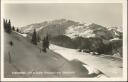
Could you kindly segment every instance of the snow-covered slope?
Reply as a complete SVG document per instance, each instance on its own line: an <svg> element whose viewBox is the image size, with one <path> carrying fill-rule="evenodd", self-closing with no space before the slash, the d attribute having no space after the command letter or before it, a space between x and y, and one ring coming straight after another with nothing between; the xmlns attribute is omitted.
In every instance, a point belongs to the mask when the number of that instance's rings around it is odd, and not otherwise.
<svg viewBox="0 0 128 82"><path fill-rule="evenodd" d="M123 32L123 30L121 26L117 27L107 27L109 31L110 30L115 30L121 32Z"/></svg>
<svg viewBox="0 0 128 82"><path fill-rule="evenodd" d="M37 32L38 31L44 28L48 23L49 22L45 21L44 22L32 24L22 27L21 26L21 31L24 33L32 33L35 28Z"/></svg>
<svg viewBox="0 0 128 82"><path fill-rule="evenodd" d="M66 29L73 25L75 25L75 26L79 24L79 23L71 20L61 19L57 20L54 20L50 22L49 23L49 24L38 32L41 37L46 36L44 35L48 34L52 37L60 35L63 35L64 34Z"/></svg>
<svg viewBox="0 0 128 82"><path fill-rule="evenodd" d="M29 33L33 32L33 31L35 28L37 32L38 31L49 25L57 24L61 24L60 25L66 22L67 21L69 20L64 19L60 19L58 20L46 21L39 23L32 24L22 27L21 26L21 31L24 33Z"/></svg>
<svg viewBox="0 0 128 82"><path fill-rule="evenodd" d="M6 33L4 34L5 38L4 47L5 48L4 55L4 77L7 78L30 78L28 77L35 78L52 78L69 77L85 77L83 78L90 77L95 77L98 75L96 74L88 74L88 70L82 66L81 62L77 61L69 61L57 53L56 53L51 50L47 49L47 53L40 51L40 49L42 45L36 46L31 43L26 39L28 38L24 38L23 35L19 34L15 32L10 33L12 34L8 34ZM11 41L13 42L13 46L10 46L9 43ZM60 74L58 76L58 72L62 74ZM67 73L72 73L70 74L65 74ZM9 55L10 53L10 57Z"/></svg>
<svg viewBox="0 0 128 82"><path fill-rule="evenodd" d="M93 37L100 37L106 39L111 39L112 37L117 35L117 30L115 34L115 31L109 31L111 30L107 28L97 24L91 23L93 24L84 24L80 26L71 26L67 29L66 30L65 35L66 35L72 38L79 37L77 36L86 38Z"/></svg>
<svg viewBox="0 0 128 82"><path fill-rule="evenodd" d="M65 35L66 35L72 38L79 37L77 36L83 37L87 37L87 38L91 37L95 37L95 33L94 35L93 30L89 29L89 27L84 25L80 26L71 26L67 29L66 30Z"/></svg>
<svg viewBox="0 0 128 82"><path fill-rule="evenodd" d="M99 56L95 56L88 53L78 52L77 50L73 49L66 48L58 46L52 44L50 47L50 49L51 49L56 52L60 54L67 59L71 61L72 60L76 59L82 62L87 64L87 65L83 65L86 67L91 71L88 73L91 73L95 71L96 73L98 69L99 70L103 72L106 76L111 78L113 77L117 77L121 78L122 76L123 71L122 64L122 59L120 58L116 58L112 56L101 55ZM89 67L87 66L88 65L89 65Z"/></svg>

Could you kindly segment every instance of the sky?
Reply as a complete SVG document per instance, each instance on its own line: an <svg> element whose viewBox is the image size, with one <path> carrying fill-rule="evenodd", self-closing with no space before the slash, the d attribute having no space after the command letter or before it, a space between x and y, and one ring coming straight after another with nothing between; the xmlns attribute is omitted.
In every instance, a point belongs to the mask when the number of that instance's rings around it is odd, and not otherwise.
<svg viewBox="0 0 128 82"><path fill-rule="evenodd" d="M96 23L105 26L122 26L122 4L118 3L43 3L45 4L41 3L23 4L13 4L15 3L7 4L8 3L4 4L4 18L12 20L11 21L13 26L14 25L16 27L20 27L28 25L33 23L37 23L49 20L61 19L62 18L73 20L78 22L91 23Z"/></svg>

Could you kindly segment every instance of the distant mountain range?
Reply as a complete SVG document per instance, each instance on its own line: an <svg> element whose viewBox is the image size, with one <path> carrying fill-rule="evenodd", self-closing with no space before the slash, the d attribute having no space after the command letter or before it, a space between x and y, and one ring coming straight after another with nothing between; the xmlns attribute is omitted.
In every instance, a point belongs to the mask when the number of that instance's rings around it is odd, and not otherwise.
<svg viewBox="0 0 128 82"><path fill-rule="evenodd" d="M78 49L82 50L86 52L98 52L100 54L109 54L114 55L114 54L122 56L122 39L123 35L122 31L122 27L104 27L104 26L93 23L88 24L84 23L77 22L72 20L60 19L59 20L47 21L39 23L31 24L21 28L21 30L22 32L27 34L28 38L31 39L32 34L35 28L40 38L43 39L47 35L49 35L50 41L50 43L61 46L69 48Z"/></svg>
<svg viewBox="0 0 128 82"><path fill-rule="evenodd" d="M88 24L84 23L77 22L72 20L63 19L60 19L51 21L46 21L39 23L32 24L22 27L21 26L21 31L24 33L30 34L30 36L35 28L38 33L40 37L46 36L46 34L48 34L52 37L60 35L65 35L71 37L69 38L82 37L88 38L91 37L100 37L104 39L110 39L120 37L122 34L122 27L104 27L104 26L93 23Z"/></svg>

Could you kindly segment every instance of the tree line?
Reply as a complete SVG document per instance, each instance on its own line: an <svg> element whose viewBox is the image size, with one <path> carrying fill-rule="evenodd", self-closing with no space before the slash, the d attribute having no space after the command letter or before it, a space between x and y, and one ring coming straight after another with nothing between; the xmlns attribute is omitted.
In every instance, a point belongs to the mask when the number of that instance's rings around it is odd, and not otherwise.
<svg viewBox="0 0 128 82"><path fill-rule="evenodd" d="M4 29L5 32L10 34L12 31L15 31L20 33L21 32L17 27L17 29L13 26L11 24L11 20L9 19L10 20L6 19L3 19L3 23ZM41 40L39 34L38 35L35 29L34 30L32 36L31 42L35 45L37 45L37 43ZM46 52L46 48L49 48L49 40L48 33L42 40L42 45L43 49L42 50Z"/></svg>
<svg viewBox="0 0 128 82"><path fill-rule="evenodd" d="M79 36L75 38L71 39L71 38L65 35L58 35L60 36L56 36L50 39L50 42L53 44L68 48L77 49L78 49L79 52L84 52L88 53L92 52L96 53L94 52L98 53L94 55L107 54L112 54L112 55L119 52L122 56L121 47L122 49L122 42L121 38L120 40L112 40L114 41L105 40L109 43L104 43L102 38L100 37L94 37L84 38Z"/></svg>
<svg viewBox="0 0 128 82"><path fill-rule="evenodd" d="M10 20L6 19L3 19L3 23L4 29L5 32L10 34L12 31L22 32L17 28L17 29L13 26L11 24L11 20L9 19Z"/></svg>
<svg viewBox="0 0 128 82"><path fill-rule="evenodd" d="M42 51L46 52L47 47L49 50L49 38L48 33L42 40ZM39 33L38 35L35 29L34 30L32 36L31 42L35 45L37 45L37 44L41 39L39 35Z"/></svg>
<svg viewBox="0 0 128 82"><path fill-rule="evenodd" d="M11 33L11 22L9 18L9 20L5 19L3 19L4 23L3 26L4 24L4 28L5 32L10 33Z"/></svg>

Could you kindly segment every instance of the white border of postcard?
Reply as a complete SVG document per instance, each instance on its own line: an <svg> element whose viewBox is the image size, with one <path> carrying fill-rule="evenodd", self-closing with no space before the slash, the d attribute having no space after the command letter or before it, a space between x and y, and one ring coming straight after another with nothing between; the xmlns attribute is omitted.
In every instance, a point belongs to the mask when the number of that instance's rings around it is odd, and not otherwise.
<svg viewBox="0 0 128 82"><path fill-rule="evenodd" d="M4 45L3 42L4 44L3 38L4 40L3 32L3 28L1 28L1 80L4 81L126 81L127 79L127 0L1 0L1 27L3 26L2 21L3 21L2 18L4 14L2 11L3 11L3 4L6 3L16 3L14 4L21 3L25 3L23 4L28 3L26 4L33 3L121 3L123 6L123 12L122 10L123 14L123 55L124 53L123 58L123 77L121 78L103 78L105 79L101 78L103 79L93 78L4 78L4 58L3 54L4 48L3 49Z"/></svg>

